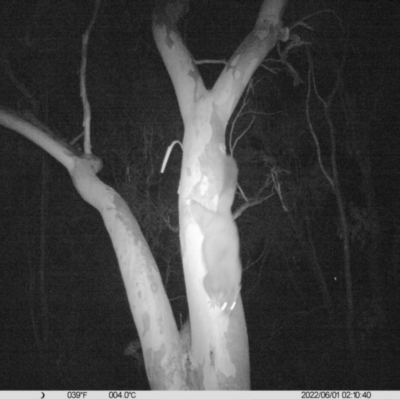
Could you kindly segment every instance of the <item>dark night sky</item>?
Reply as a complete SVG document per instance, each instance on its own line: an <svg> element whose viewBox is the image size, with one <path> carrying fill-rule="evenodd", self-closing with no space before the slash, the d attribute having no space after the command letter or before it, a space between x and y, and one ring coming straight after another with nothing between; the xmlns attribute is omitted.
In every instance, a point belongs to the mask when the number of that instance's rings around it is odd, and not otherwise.
<svg viewBox="0 0 400 400"><path fill-rule="evenodd" d="M0 278L0 389L148 389L141 362L123 355L124 349L136 334L113 249L99 215L77 195L67 172L44 152L15 133L0 127L0 247L2 255ZM281 170L282 202L277 195L261 206L250 210L238 220L244 270L243 297L249 333L253 390L355 388L354 381L345 374L349 361L344 346L344 293L341 266L343 260L335 201L316 164L315 146L307 129L305 114L308 62L304 46L289 53L288 61L304 83L294 85L293 74L281 64L267 64L278 69L275 75L260 67L255 74L254 90L247 110L250 114L238 122L236 136L251 120L250 110L258 116L236 154L240 170L239 182L249 196L254 196L273 165ZM318 1L298 2L288 0L283 22L290 27L313 13L317 14L305 21L313 30L298 26L292 31L311 44L317 85L324 98L331 92L342 57L346 56L339 93L332 104L332 118L337 129L337 157L339 174L354 238L352 249L360 345L365 389L399 389L400 337L399 333L400 231L398 158L399 154L399 63L398 24L400 7L396 1ZM88 91L92 109L93 151L105 162L100 178L118 190L134 212L158 263L177 321L188 316L177 235L167 227L161 215L166 215L177 226L177 193L181 154L174 149L163 177L158 172L168 144L182 138L183 126L173 88L153 40L151 29L151 1L104 1L89 42ZM0 4L0 106L19 111L29 110L68 142L81 133L82 111L79 94L80 40L92 14L92 2L72 1L7 1ZM195 2L179 28L195 59L228 59L253 27L261 1L205 0ZM334 302L331 313L326 312L308 257L312 243ZM374 300L366 248L374 244L379 271L383 313L370 311ZM323 159L329 167L330 139L322 108L314 96L311 102L311 114L319 133ZM223 66L213 64L199 67L207 87L212 87ZM378 318L375 314L384 315L384 322L365 339L365 318ZM282 200L291 211L283 212ZM268 57L279 58L276 49ZM312 220L307 231L305 220ZM235 209L242 204L238 197ZM339 285L331 277L339 277Z"/></svg>

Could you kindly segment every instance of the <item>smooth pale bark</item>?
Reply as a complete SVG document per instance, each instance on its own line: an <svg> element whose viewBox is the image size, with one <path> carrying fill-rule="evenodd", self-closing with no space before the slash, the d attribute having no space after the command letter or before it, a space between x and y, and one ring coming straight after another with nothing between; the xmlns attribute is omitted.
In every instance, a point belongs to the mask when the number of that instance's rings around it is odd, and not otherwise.
<svg viewBox="0 0 400 400"><path fill-rule="evenodd" d="M200 202L210 210L214 210L217 203L225 151L225 131L230 117L253 73L278 41L288 39L288 29L282 29L280 21L285 1L276 0L264 1L253 31L247 36L228 62L214 86L210 91L206 89L192 57L185 45L175 25L188 9L187 1L161 1L153 17L153 33L158 48L173 83L184 123L183 156L179 191L180 235L182 255L190 314L192 339L190 351L190 367L188 379L192 389L250 389L250 373L247 332L241 298L231 314L222 311L217 307L210 307L209 300L203 286L203 279L206 272L201 253L202 234L191 213L190 206L192 199Z"/></svg>
<svg viewBox="0 0 400 400"><path fill-rule="evenodd" d="M150 250L137 222L124 200L110 187L99 180L96 174L101 168L101 160L94 156L77 154L75 150L52 134L47 130L41 129L13 113L5 110L0 110L0 124L21 134L45 150L66 167L78 192L82 198L98 210L102 217L113 244L117 257L127 293L130 306L145 357L146 371L151 387L155 389L184 388L183 369L180 359L177 355L181 350L179 336L170 305L163 286L159 271Z"/></svg>

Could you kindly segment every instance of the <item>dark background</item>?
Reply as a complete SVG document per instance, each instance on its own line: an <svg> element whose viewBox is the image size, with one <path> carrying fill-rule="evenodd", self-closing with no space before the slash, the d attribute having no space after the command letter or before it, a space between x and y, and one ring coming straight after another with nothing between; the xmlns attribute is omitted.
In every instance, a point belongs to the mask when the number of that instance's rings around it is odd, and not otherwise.
<svg viewBox="0 0 400 400"><path fill-rule="evenodd" d="M398 118L399 6L397 1L317 1L297 2L289 0L283 21L306 45L291 49L281 63L287 44L280 44L256 72L242 114L235 120L243 101L238 106L228 130L236 138L249 128L235 149L240 185L248 199L264 196L267 200L244 211L238 219L244 273L242 294L249 334L252 389L400 389L400 339L399 326L400 299L399 124ZM100 216L77 195L66 169L19 134L0 127L0 389L93 389L149 389L140 351L134 344L137 337L114 252ZM179 325L187 318L187 305L179 251L177 199L181 154L177 147L172 153L165 174L159 172L166 149L173 140L182 140L183 126L172 85L156 48L151 31L151 1L104 1L89 41L87 86L92 109L93 152L105 162L99 177L122 194L138 220L158 264ZM82 132L82 108L79 93L81 38L89 22L94 3L79 1L9 1L0 4L0 105L19 112L30 111L65 141L71 141ZM227 60L254 26L261 1L206 0L194 2L179 27L195 60ZM322 173L306 114L309 63L307 49L313 60L316 87L324 100L337 88L328 110L335 129L337 169L349 228L355 319L356 356L350 354L346 328L346 305L342 231L335 194ZM321 149L321 161L330 176L332 139L324 108L314 93L310 97L309 112ZM211 88L224 66L220 64L199 65L206 86ZM237 210L245 201L239 191L233 208Z"/></svg>

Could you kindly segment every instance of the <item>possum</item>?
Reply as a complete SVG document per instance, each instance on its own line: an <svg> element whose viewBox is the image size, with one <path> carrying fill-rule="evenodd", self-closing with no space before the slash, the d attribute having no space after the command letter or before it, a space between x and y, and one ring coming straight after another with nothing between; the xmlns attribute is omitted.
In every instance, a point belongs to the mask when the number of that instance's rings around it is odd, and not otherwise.
<svg viewBox="0 0 400 400"><path fill-rule="evenodd" d="M238 230L233 218L231 208L235 195L237 183L238 169L235 160L230 156L224 156L222 183L216 211L211 211L196 201L192 201L191 207L192 213L204 236L202 247L202 254L207 272L203 280L203 285L206 292L210 298L212 306L217 305L222 311L226 310L230 312L234 309L241 286L241 277L242 271L239 253L239 239Z"/></svg>

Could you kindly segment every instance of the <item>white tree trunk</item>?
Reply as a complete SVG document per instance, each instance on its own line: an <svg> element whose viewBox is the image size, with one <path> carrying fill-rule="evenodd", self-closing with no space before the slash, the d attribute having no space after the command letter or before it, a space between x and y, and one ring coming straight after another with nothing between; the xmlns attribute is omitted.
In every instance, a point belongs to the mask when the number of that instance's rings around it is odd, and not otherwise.
<svg viewBox="0 0 400 400"><path fill-rule="evenodd" d="M210 306L210 296L202 282L208 271L202 252L203 233L193 215L193 203L199 203L207 210L216 210L226 172L224 168L227 159L225 151L225 130L231 115L253 73L279 39L287 39L288 31L281 28L280 17L285 1L281 0L264 1L253 31L247 36L226 65L212 90L207 91L192 57L184 44L176 27L178 21L187 10L187 1L161 1L153 17L153 33L159 50L173 83L184 123L183 158L179 191L180 236L186 287L189 305L192 339L189 354L191 368L188 372L191 376L192 389L206 389L210 390L227 389L250 389L250 374L247 332L242 303L239 295L238 302L233 311ZM227 280L236 271L227 269L225 275Z"/></svg>

